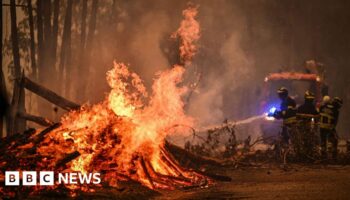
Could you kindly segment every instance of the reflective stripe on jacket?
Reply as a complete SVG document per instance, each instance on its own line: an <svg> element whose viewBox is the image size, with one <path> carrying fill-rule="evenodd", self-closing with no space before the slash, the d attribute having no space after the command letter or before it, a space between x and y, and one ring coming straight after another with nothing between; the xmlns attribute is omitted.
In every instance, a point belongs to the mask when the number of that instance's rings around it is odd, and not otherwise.
<svg viewBox="0 0 350 200"><path fill-rule="evenodd" d="M326 104L320 108L320 119L319 124L320 128L329 129L334 129L336 125L336 121L335 118L337 114L336 110L332 104Z"/></svg>
<svg viewBox="0 0 350 200"><path fill-rule="evenodd" d="M335 128L334 117L326 113L320 113L320 120L319 124L320 128L330 129L334 129Z"/></svg>

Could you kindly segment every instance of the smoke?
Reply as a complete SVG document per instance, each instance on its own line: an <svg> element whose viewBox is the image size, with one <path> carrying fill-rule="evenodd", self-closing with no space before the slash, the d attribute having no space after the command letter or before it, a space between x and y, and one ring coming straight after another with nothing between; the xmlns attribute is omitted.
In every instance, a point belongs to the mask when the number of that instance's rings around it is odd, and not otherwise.
<svg viewBox="0 0 350 200"><path fill-rule="evenodd" d="M190 105L188 109L188 113L196 119L198 124L198 125L202 126L222 122L224 118L224 114L222 110L223 104L223 85L219 81L215 81L215 78L210 80L204 80L209 84L205 86L202 86L199 90L198 94L194 95L193 96L190 101Z"/></svg>
<svg viewBox="0 0 350 200"><path fill-rule="evenodd" d="M224 43L220 51L220 54L224 60L225 67L227 72L225 75L226 79L231 85L230 89L233 90L242 85L253 76L253 61L249 59L244 51L240 45L241 40L240 33L234 31L230 36Z"/></svg>
<svg viewBox="0 0 350 200"><path fill-rule="evenodd" d="M132 37L130 45L128 48L128 52L130 53L133 58L133 62L132 66L137 66L135 70L137 70L138 74L142 74L142 78L144 78L148 86L150 85L156 73L165 69L169 67L170 65L161 48L160 47L161 42L166 34L169 32L169 20L167 15L162 11L154 13L155 12L146 13L141 19L138 25L140 27Z"/></svg>
<svg viewBox="0 0 350 200"><path fill-rule="evenodd" d="M104 56L114 53L109 59L115 59L119 62L127 62L134 71L139 74L149 89L156 73L170 67L173 63L183 62L179 58L184 51L191 52L199 52L195 55L191 68L186 72L188 84L195 82L193 72L201 73L201 78L198 86L186 106L188 114L194 117L197 121L198 127L220 123L225 119L241 119L254 114L254 103L249 98L254 95L254 89L251 83L254 76L254 59L248 55L244 47L244 40L243 36L246 32L246 20L238 5L229 4L225 1L205 1L199 2L198 18L201 29L201 37L198 41L199 49L193 50L184 40L177 45L171 37L172 32L180 36L181 28L177 30L180 24L182 11L186 6L186 0L178 4L168 2L149 5L138 1L130 4L120 6L118 21L113 28L117 34L111 37L114 41L105 37L103 42ZM97 79L103 78L99 83L104 83L104 78L102 74ZM172 56L173 52L177 52L175 62ZM187 47L181 52L178 45ZM96 62L96 67L102 64ZM198 39L197 33L193 38ZM103 36L105 31L98 35ZM108 52L111 48L116 50ZM103 67L109 66L107 62ZM116 47L111 46L114 42Z"/></svg>
<svg viewBox="0 0 350 200"><path fill-rule="evenodd" d="M269 73L281 70L303 71L302 63L306 60L313 59L324 63L327 74L326 79L330 87L330 95L343 97L345 101L340 117L340 135L347 133L349 128L345 119L349 117L348 95L349 79L347 78L350 60L346 53L350 51L350 37L348 4L313 0L305 2L301 0L282 2L262 0L256 1L203 0L199 1L193 0L194 5L199 5L198 18L201 28L201 37L198 41L199 48L192 64L196 72L202 74L199 84L191 96L187 108L187 112L198 120L200 126L209 125L222 122L225 118L238 120L262 113L257 113L260 101L260 90L265 76ZM93 103L102 100L109 89L105 79L105 73L112 66L113 60L120 62L129 63L132 70L139 74L144 81L146 86L150 87L155 73L173 65L179 56L174 51L178 52L178 44L170 38L171 34L178 29L182 16L181 12L187 6L188 0L171 1L157 0L146 1L138 0L117 1L114 13L111 1L100 1L95 40L90 65L93 69L91 75L89 70L84 68L71 76L89 76L92 83L88 88L90 95L83 99L79 93L79 89L72 84L75 94L68 98L81 103L88 101ZM80 38L79 27L81 13L81 3L76 3L77 8L73 14L74 28L72 35L72 43L73 59L78 58L79 52L78 46ZM87 21L88 23L91 9L89 3ZM76 67L77 60L74 60L72 67ZM64 12L62 12L60 19L64 19ZM79 77L73 80L80 81ZM47 76L50 80L52 75Z"/></svg>
<svg viewBox="0 0 350 200"><path fill-rule="evenodd" d="M254 61L248 57L242 48L241 43L241 37L239 32L233 31L223 43L219 50L218 55L222 61L222 69L217 73L204 77L201 83L201 86L197 94L190 100L189 113L197 119L199 127L222 123L225 119L236 120L260 114L253 108L257 107L258 102L252 100L252 98L246 98L254 95L254 90L252 89L254 74ZM255 140L261 133L258 123L261 121L250 121L248 125L238 125L237 132L239 139L243 139L250 135Z"/></svg>
<svg viewBox="0 0 350 200"><path fill-rule="evenodd" d="M229 8L225 7L225 3L220 1L216 7L220 7L220 13L210 10L212 18L205 18L205 21L199 20L204 27L211 26L226 27L219 30L206 29L203 33L203 39L199 41L203 46L199 50L202 57L198 58L196 64L201 68L202 78L197 92L190 100L189 113L197 119L200 126L205 126L220 123L227 118L233 118L238 119L249 115L249 109L243 111L242 99L242 88L247 89L245 93L252 93L249 89L254 73L254 67L253 69L254 60L247 55L242 46L242 38L241 36L244 32L244 20L236 13L231 11L237 7ZM205 12L209 5L201 5L200 12ZM220 21L217 15L222 15L227 17ZM234 21L224 20L228 17ZM247 98L244 104L250 102Z"/></svg>

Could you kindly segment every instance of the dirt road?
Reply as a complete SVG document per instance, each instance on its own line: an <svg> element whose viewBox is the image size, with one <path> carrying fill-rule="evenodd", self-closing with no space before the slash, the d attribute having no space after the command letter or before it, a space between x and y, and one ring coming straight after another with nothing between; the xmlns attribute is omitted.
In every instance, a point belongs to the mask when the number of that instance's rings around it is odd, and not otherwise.
<svg viewBox="0 0 350 200"><path fill-rule="evenodd" d="M284 169L276 165L268 165L263 167L255 168L251 167L242 169L220 169L220 171L233 179L231 182L217 182L216 185L206 188L199 188L194 190L182 191L165 191L155 199L350 199L350 166L328 165L329 166L319 165L306 166L302 165L293 165L286 169Z"/></svg>

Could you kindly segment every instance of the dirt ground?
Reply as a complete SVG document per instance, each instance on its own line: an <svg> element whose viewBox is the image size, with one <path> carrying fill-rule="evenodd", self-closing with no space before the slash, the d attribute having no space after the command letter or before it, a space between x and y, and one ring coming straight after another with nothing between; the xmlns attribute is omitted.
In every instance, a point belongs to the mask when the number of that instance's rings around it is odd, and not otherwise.
<svg viewBox="0 0 350 200"><path fill-rule="evenodd" d="M214 184L204 188L199 188L183 190L160 190L153 191L143 186L136 182L121 182L118 188L112 188L105 187L93 193L84 193L78 194L78 198L73 199L127 199L131 200L148 199L160 200L169 199L181 200L186 199L202 200L221 199L284 199L342 199L346 200L350 199L350 165L302 165L294 164L287 167L283 167L276 164L264 164L263 166L255 167L241 167L236 169L227 167L213 170L214 173L231 177L233 181L225 182L215 181ZM29 199L71 199L59 190L46 193L44 196L38 195L29 197ZM27 199L28 197L18 194L18 199ZM3 196L0 193L0 199L8 199Z"/></svg>
<svg viewBox="0 0 350 200"><path fill-rule="evenodd" d="M350 199L350 166L330 165L290 165L286 169L274 164L257 167L253 167L237 169L220 169L220 173L232 177L232 182L216 182L215 185L205 188L198 188L193 190L183 191L161 191L162 196L158 196L154 199L243 199Z"/></svg>

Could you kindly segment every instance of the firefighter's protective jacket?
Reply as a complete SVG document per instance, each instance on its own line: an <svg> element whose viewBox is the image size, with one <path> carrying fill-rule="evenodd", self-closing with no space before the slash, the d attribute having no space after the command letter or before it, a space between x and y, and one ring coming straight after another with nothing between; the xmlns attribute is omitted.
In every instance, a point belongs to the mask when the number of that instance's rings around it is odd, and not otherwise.
<svg viewBox="0 0 350 200"><path fill-rule="evenodd" d="M283 119L283 123L284 125L288 125L292 124L296 122L296 105L295 100L288 96L286 99L282 100L280 107L280 111L275 112L274 117L277 119Z"/></svg>
<svg viewBox="0 0 350 200"><path fill-rule="evenodd" d="M315 106L312 101L304 101L306 102L302 105L298 107L297 112L297 117L298 119L309 120L313 119L315 120L317 119L319 114Z"/></svg>
<svg viewBox="0 0 350 200"><path fill-rule="evenodd" d="M320 109L320 128L327 129L335 129L335 128L337 124L339 115L339 111L333 104L329 103L326 104L321 106Z"/></svg>

